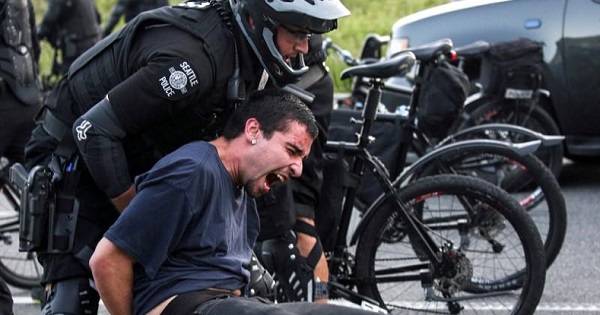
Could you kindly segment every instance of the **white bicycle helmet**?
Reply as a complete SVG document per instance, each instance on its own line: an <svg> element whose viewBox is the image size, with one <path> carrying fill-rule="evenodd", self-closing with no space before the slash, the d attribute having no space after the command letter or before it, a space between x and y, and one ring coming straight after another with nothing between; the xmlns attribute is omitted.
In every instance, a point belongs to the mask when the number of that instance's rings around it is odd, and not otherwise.
<svg viewBox="0 0 600 315"><path fill-rule="evenodd" d="M295 69L285 61L278 49L275 38L277 27L282 24L304 30L308 33L323 34L331 31L337 28L337 19L350 15L349 10L338 0L229 0L236 21L253 50L263 66L270 76L278 86L282 87L290 83L297 81L300 76L309 70L304 63L302 54L298 55L299 61L293 63L298 65ZM254 27L250 26L250 17L253 21Z"/></svg>

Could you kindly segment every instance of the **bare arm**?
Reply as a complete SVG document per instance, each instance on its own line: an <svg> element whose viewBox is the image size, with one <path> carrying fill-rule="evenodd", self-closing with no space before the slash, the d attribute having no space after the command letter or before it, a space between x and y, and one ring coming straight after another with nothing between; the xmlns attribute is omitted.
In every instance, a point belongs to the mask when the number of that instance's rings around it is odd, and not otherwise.
<svg viewBox="0 0 600 315"><path fill-rule="evenodd" d="M121 213L127 206L135 196L136 194L135 189L133 185L131 185L126 191L116 197L112 198L111 200L115 206L117 210Z"/></svg>
<svg viewBox="0 0 600 315"><path fill-rule="evenodd" d="M99 293L101 298L110 314L115 315L130 315L132 311L133 287L133 266L134 262L133 258L116 246L106 238L102 238L98 244L94 253L91 258L90 263L96 287Z"/></svg>

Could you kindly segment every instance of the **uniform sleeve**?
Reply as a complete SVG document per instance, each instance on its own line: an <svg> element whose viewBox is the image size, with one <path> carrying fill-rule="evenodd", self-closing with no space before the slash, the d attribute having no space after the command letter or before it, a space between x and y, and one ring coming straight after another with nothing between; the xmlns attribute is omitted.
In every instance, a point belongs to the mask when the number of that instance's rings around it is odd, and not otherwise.
<svg viewBox="0 0 600 315"><path fill-rule="evenodd" d="M214 67L201 42L191 35L180 31L173 31L174 27L166 27L141 34L137 44L139 47L131 51L130 63L139 63L137 70L108 93L111 105L125 129L127 133L135 133L170 117L183 108L202 100L203 96L210 90L214 80Z"/></svg>
<svg viewBox="0 0 600 315"><path fill-rule="evenodd" d="M73 132L78 147L96 183L111 199L124 192L131 184L129 164L124 152L123 141L129 136L141 133L149 127L175 116L179 110L202 100L204 93L212 84L212 66L208 57L203 51L202 44L188 34L173 31L173 27L164 27L142 33L129 51L130 75L108 93L108 100L104 100L95 105L75 122ZM198 69L202 69L206 76L199 77ZM162 40L166 37L171 40Z"/></svg>

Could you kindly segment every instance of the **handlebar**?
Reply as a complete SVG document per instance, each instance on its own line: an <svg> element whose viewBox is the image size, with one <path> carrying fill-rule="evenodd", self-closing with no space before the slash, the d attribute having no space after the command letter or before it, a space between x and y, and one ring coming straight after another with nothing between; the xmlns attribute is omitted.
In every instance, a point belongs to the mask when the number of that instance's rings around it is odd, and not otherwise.
<svg viewBox="0 0 600 315"><path fill-rule="evenodd" d="M347 64L347 65L352 66L358 65L359 63L352 55L348 50L343 49L339 46L333 43L331 39L326 37L323 41L323 50L326 52L330 51L328 50L333 50L339 57L343 61Z"/></svg>

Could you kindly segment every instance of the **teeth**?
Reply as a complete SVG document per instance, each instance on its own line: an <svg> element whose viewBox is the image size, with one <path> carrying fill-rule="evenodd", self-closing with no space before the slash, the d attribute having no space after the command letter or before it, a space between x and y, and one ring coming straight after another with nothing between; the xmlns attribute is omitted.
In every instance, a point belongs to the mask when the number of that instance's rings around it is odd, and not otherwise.
<svg viewBox="0 0 600 315"><path fill-rule="evenodd" d="M283 182L284 181L285 181L284 175L283 177L281 174L276 174L279 180Z"/></svg>

